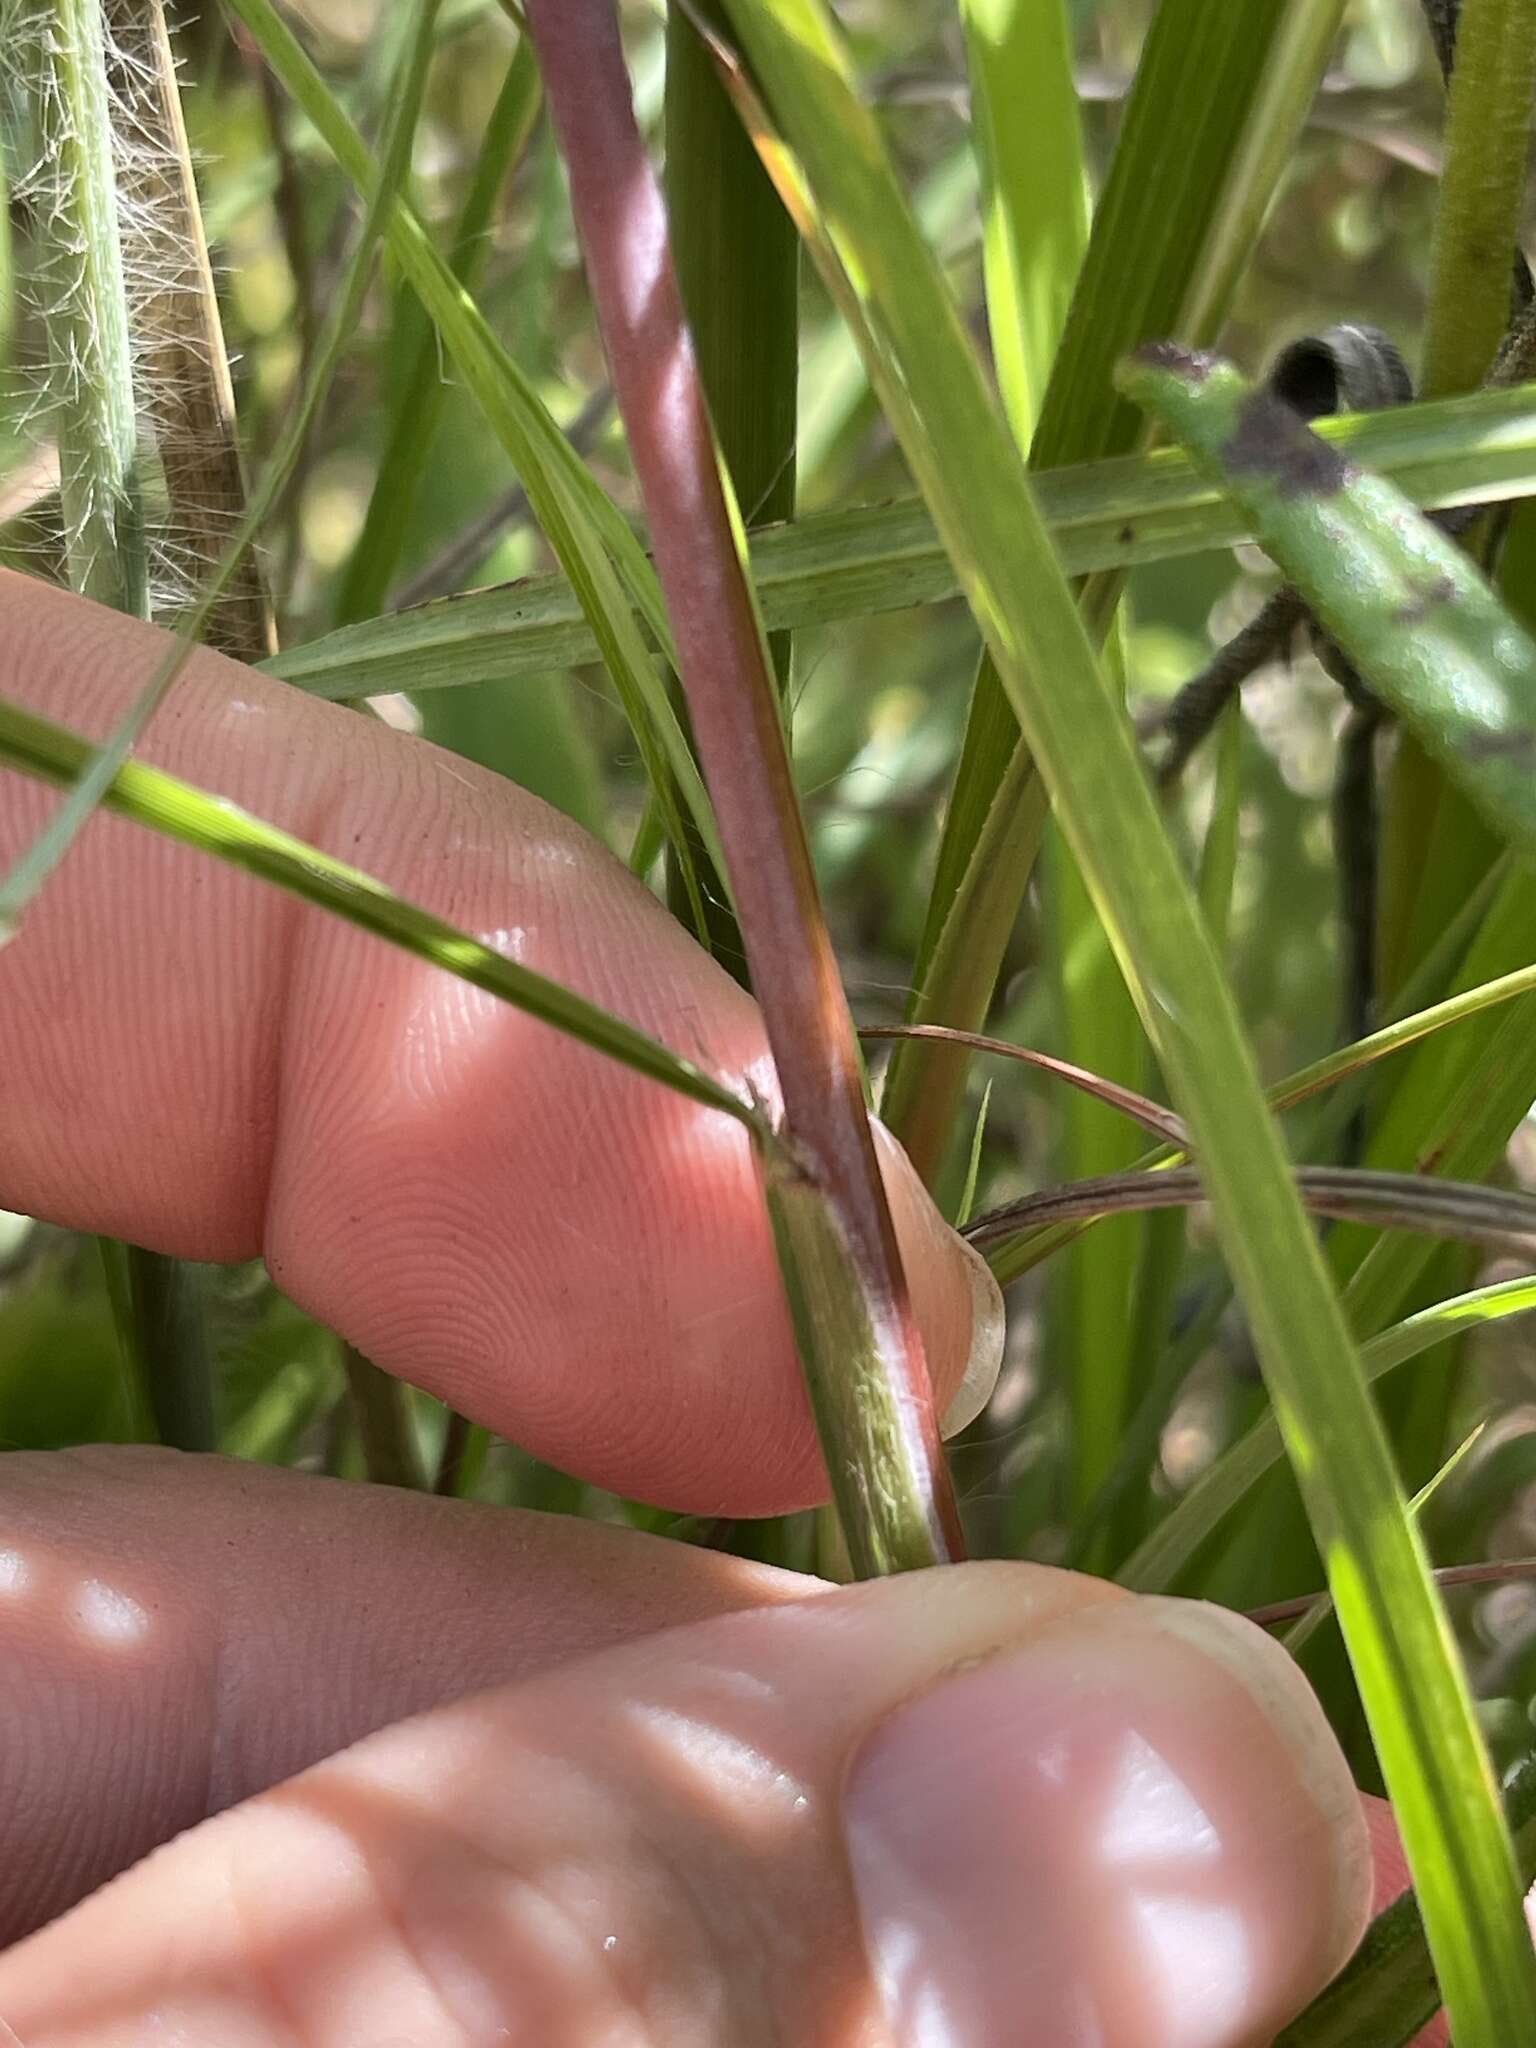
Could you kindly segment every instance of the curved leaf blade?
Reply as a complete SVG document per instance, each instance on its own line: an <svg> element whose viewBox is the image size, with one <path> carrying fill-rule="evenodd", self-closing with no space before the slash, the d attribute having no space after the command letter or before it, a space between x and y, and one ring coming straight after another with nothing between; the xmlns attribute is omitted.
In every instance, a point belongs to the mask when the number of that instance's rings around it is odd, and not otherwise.
<svg viewBox="0 0 1536 2048"><path fill-rule="evenodd" d="M1210 1467L1116 1575L1120 1583L1140 1592L1166 1591L1223 1519L1285 1454L1275 1416L1266 1415ZM1362 1347L1362 1363L1368 1380L1376 1380L1432 1346L1483 1323L1536 1310L1536 1277L1527 1276L1472 1291L1435 1304L1387 1330Z"/></svg>

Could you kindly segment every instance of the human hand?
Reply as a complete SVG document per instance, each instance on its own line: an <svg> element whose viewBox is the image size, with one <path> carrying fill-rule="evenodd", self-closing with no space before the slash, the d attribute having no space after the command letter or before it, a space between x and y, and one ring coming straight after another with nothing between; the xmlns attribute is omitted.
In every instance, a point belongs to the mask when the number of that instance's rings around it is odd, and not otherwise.
<svg viewBox="0 0 1536 2048"><path fill-rule="evenodd" d="M0 1956L0 2014L26 2048L88 2048L165 2038L212 2044L755 2043L1245 2048L1266 2041L1349 1953L1370 1903L1370 1857L1360 1804L1315 1704L1284 1653L1236 1617L1026 1565L980 1564L837 1591L719 1556L591 1526L149 1450L10 1455L0 1465L0 1608L7 1768L0 1772L0 1940L84 1902ZM117 820L95 819L0 962L0 1203L196 1258L264 1257L285 1290L376 1359L550 1458L610 1486L702 1512L771 1513L817 1497L819 1471L752 1169L739 1130L378 943ZM145 755L317 841L727 1073L771 1081L755 1012L626 874L572 827L495 777L201 655L154 725ZM0 578L0 691L85 730L105 731L157 659L155 636L30 582ZM940 1400L954 1393L971 1352L976 1271L891 1147L882 1159ZM54 798L0 773L0 866L28 842Z"/></svg>

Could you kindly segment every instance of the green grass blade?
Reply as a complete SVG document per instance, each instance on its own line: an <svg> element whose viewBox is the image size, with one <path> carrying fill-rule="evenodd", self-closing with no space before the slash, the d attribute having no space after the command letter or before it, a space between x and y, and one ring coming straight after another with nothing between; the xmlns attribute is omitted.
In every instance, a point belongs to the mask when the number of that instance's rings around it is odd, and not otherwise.
<svg viewBox="0 0 1536 2048"><path fill-rule="evenodd" d="M720 449L746 523L754 526L790 519L795 506L799 239L724 91L711 54L684 7L668 11L666 128L668 213L675 264ZM710 0L705 17L718 11Z"/></svg>
<svg viewBox="0 0 1536 2048"><path fill-rule="evenodd" d="M155 1433L161 1443L183 1451L206 1452L217 1447L206 1314L200 1277L186 1262L111 1239L97 1239L119 1339L154 1422Z"/></svg>
<svg viewBox="0 0 1536 2048"><path fill-rule="evenodd" d="M714 55L743 124L816 261L822 280L866 363L872 351L859 295L848 284L816 202L791 154L780 149L756 91L731 53L717 42ZM987 870L972 866L983 896L978 917L1002 946L1016 909L1016 896L1038 849L1042 811L1037 781L1023 761L991 812ZM914 1164L930 1179L946 1141L963 1075L963 1052L948 1047L921 1054L931 1065L924 1085L918 1085L915 1048L898 1051L887 1087L887 1113ZM920 990L908 1022L923 1022L941 1006L930 1004L930 940L939 940L933 910L912 979ZM977 982L973 963L981 963L981 931L965 932L965 962L952 952L958 973ZM894 417L906 403L898 385L888 385L884 405ZM1037 53L1049 61L1061 51L1024 28ZM1021 21L1006 7L992 19L1015 32ZM1071 79L1043 88L1071 93ZM946 873L944 846L940 846L940 884ZM978 1023L986 997L968 1017Z"/></svg>
<svg viewBox="0 0 1536 2048"><path fill-rule="evenodd" d="M1518 997L1536 993L1536 966L1528 966L1479 984L1426 1009L1396 1021L1297 1072L1270 1095L1275 1109L1290 1107L1359 1072L1376 1061ZM1527 874L1523 879L1524 888L1536 887L1536 878Z"/></svg>
<svg viewBox="0 0 1536 2048"><path fill-rule="evenodd" d="M949 893L947 913L931 925L932 944L914 967L915 998L908 1007L908 1022L917 1029L940 1022L958 1029L981 1023L990 1007L1001 960L1045 834L1048 812L1046 793L1027 751L1014 745L972 845L968 864ZM965 1051L954 1046L926 1048L921 1057L899 1049L888 1077L882 1112L918 1168L932 1182L946 1158L969 1064ZM987 729L973 718L966 744L988 745ZM965 839L946 830L946 845L959 850Z"/></svg>
<svg viewBox="0 0 1536 2048"><path fill-rule="evenodd" d="M1453 1477L1483 1438L1487 1423L1486 1419L1477 1423L1440 1465L1427 1482L1414 1493L1409 1506L1415 1518L1421 1518L1425 1509L1449 1479ZM1299 1657L1309 1640L1334 1611L1331 1597L1326 1591L1318 1595L1287 1631L1283 1639L1286 1650L1294 1658Z"/></svg>
<svg viewBox="0 0 1536 2048"><path fill-rule="evenodd" d="M1323 68L1341 14L1340 0L1250 0L1241 8L1210 6L1206 0L1163 0L1148 35L1031 447L1036 468L1082 461L1135 448L1146 436L1133 411L1111 397L1113 365L1124 351L1150 336L1169 332L1214 339ZM984 832L1007 847L1019 900L1033 860L1031 776L1016 755L1017 725L990 658L979 671L957 778L944 825L932 896L912 979L921 996L908 1018L976 1027L982 1016L959 1005L994 980L1009 922L999 902L1003 884L994 871L984 878L975 851ZM987 899L968 950L951 940L945 955L965 961L952 985L940 975L939 947L951 922L971 923L970 892L985 889ZM897 1128L906 1136L907 1103L920 1104L923 1132L939 1124L941 1106L898 1071L893 1092ZM1115 608L1120 581L1108 577L1084 595L1085 613L1103 633ZM1083 984L1078 1016L1091 1016L1102 975ZM999 809L1010 800L1022 810L1016 822ZM1094 1064L1087 1046L1072 1046L1075 1055ZM952 1095L958 1080L952 1069L943 1076Z"/></svg>
<svg viewBox="0 0 1536 2048"><path fill-rule="evenodd" d="M1253 390L1231 365L1174 348L1153 348L1128 361L1119 380L1225 481L1251 519L1262 543L1378 696L1404 721L1501 834L1532 849L1536 843L1536 646L1462 551L1384 481L1354 467L1315 435L1278 398Z"/></svg>
<svg viewBox="0 0 1536 2048"><path fill-rule="evenodd" d="M1183 1571L1224 1519L1285 1453L1274 1415L1267 1415L1210 1467L1117 1574L1119 1582L1137 1591L1162 1592L1173 1589ZM1439 1343L1490 1322L1536 1311L1536 1278L1526 1277L1484 1287L1427 1308L1374 1338L1361 1348L1362 1364L1369 1380L1377 1380Z"/></svg>
<svg viewBox="0 0 1536 2048"><path fill-rule="evenodd" d="M290 891L514 1006L689 1098L756 1130L757 1114L739 1095L643 1032L559 984L514 962L362 872L225 801L152 767L131 760L118 769L104 794L103 807ZM88 740L0 698L0 761L53 784L71 783L95 752Z"/></svg>
<svg viewBox="0 0 1536 2048"><path fill-rule="evenodd" d="M1087 189L1069 27L1061 0L960 0L971 88L972 133L982 176L984 282L993 360L1005 410L1018 444L1027 448L1034 433L1089 237Z"/></svg>
<svg viewBox="0 0 1536 2048"><path fill-rule="evenodd" d="M522 481L541 526L568 576L637 738L649 778L668 817L670 841L686 861L686 835L669 796L668 769L718 870L720 863L713 814L696 764L630 606L636 606L666 657L671 660L670 634L656 579L640 543L568 444L527 379L513 362L408 205L396 196L384 223L389 246ZM269 0L226 0L231 10L245 23L274 72L314 125L350 180L363 192L373 189L375 174L367 148ZM703 919L702 900L695 889L696 916Z"/></svg>
<svg viewBox="0 0 1536 2048"><path fill-rule="evenodd" d="M975 1206L988 1113L991 1100L992 1084L989 1079L985 1087L972 1134L968 1155L966 1175L956 1209L954 1221L956 1229L963 1229L969 1221Z"/></svg>
<svg viewBox="0 0 1536 2048"><path fill-rule="evenodd" d="M993 411L957 311L902 201L877 127L856 93L830 19L813 0L730 0L730 16L834 234L878 350L869 371L896 427L976 615L1191 1133L1218 1226L1318 1534L1420 1893L1449 2007L1465 2048L1498 2048L1536 2033L1536 1979L1508 1837L1466 1682L1315 1240L1297 1200L1211 940L1048 542L1017 450Z"/></svg>
<svg viewBox="0 0 1536 2048"><path fill-rule="evenodd" d="M984 273L993 358L1006 416L1021 451L1031 446L1089 236L1086 180L1068 26L1061 7L1025 0L972 0L963 8L971 81L972 116L983 173ZM1143 1220L1128 1218L1076 1241L1054 1272L1048 1349L1072 1406L1071 1488L1078 1504L1090 1496L1113 1458L1135 1371L1131 1287L1147 1232ZM1040 850L1043 791L1027 753L1015 745L929 958L919 960L911 1017L954 1017L957 997L968 1003L956 1022L985 1015L1026 882ZM1064 1047L1085 1066L1127 1084L1141 1079L1147 1051L1135 1012L1071 856L1051 837L1046 872ZM938 1062L913 1043L894 1062L889 1099L892 1123L925 1178L934 1179L951 1147L966 1066L951 1055ZM1064 1105L1056 1174L1069 1180L1111 1171L1133 1157L1134 1143L1119 1121L1080 1094ZM989 827L1008 826L1011 843L997 850L985 845ZM957 831L948 834L948 853L965 843ZM942 858L935 896L947 880Z"/></svg>
<svg viewBox="0 0 1536 2048"><path fill-rule="evenodd" d="M367 1479L372 1483L421 1490L425 1487L425 1476L414 1433L410 1390L399 1380L381 1370L349 1343L338 1344Z"/></svg>
<svg viewBox="0 0 1536 2048"><path fill-rule="evenodd" d="M1485 376L1509 321L1511 262L1521 219L1536 98L1536 0L1461 0L1456 37L1456 61L1450 84L1443 169L1433 242L1430 298L1421 382L1426 395L1437 396L1472 388Z"/></svg>
<svg viewBox="0 0 1536 2048"><path fill-rule="evenodd" d="M844 322L831 320L803 353L801 368L801 408L798 433L799 468L805 490L819 503L834 496L845 447L857 436L872 403L864 364ZM967 141L952 149L915 187L912 203L928 239L935 247L948 247L964 237L976 214L978 182L974 154Z"/></svg>
<svg viewBox="0 0 1536 2048"><path fill-rule="evenodd" d="M389 439L379 463L363 525L344 576L334 612L338 624L373 617L384 609L407 533L409 508L429 455L441 413L444 390L436 334L413 297L398 315L410 363L394 411ZM454 230L451 261L454 276L467 292L473 291L490 245L488 233L497 197L521 157L539 111L541 94L531 43L520 38L480 142L475 173Z"/></svg>
<svg viewBox="0 0 1536 2048"><path fill-rule="evenodd" d="M379 690L443 688L480 682L488 672L511 677L597 660L598 645L567 579L552 574L435 601L327 634L261 665L313 693L335 700ZM751 569L769 630L814 626L953 599L960 585L922 501L905 498L894 503L818 512L751 535ZM1181 450L1042 471L1034 480L1037 500L1064 569L1072 576L1172 559L1253 540L1252 524ZM1316 423L1321 437L1389 480L1418 505L1438 507L1536 495L1536 388L1527 386Z"/></svg>
<svg viewBox="0 0 1536 2048"><path fill-rule="evenodd" d="M1536 6L1523 0L1435 0L1429 10L1442 67L1451 70L1444 165L1436 216L1423 385L1430 397L1471 389L1487 374L1511 307L1512 261L1528 167L1536 62ZM1468 892L1489 863L1489 849L1463 794L1449 785L1446 772L1409 737L1395 752L1382 804L1377 977L1382 988L1393 992L1430 944L1446 910ZM1535 530L1528 518L1518 518L1503 552L1501 580L1512 609L1524 614L1523 592ZM1474 551L1488 539L1486 526L1472 541Z"/></svg>
<svg viewBox="0 0 1536 2048"><path fill-rule="evenodd" d="M1160 1348L1150 1380L1133 1415L1128 1420L1115 1462L1098 1491L1077 1518L1063 1563L1074 1570L1095 1551L1107 1526L1120 1539L1146 1507L1137 1496L1158 1461L1164 1428L1188 1377L1217 1336L1221 1319L1230 1303L1229 1285L1208 1286L1202 1305L1175 1341L1169 1342L1166 1327L1159 1333ZM1124 1541L1108 1546L1115 1559L1114 1577L1134 1545ZM1181 1220L1179 1211L1167 1211L1167 1218Z"/></svg>
<svg viewBox="0 0 1536 2048"><path fill-rule="evenodd" d="M1432 1171L1479 1179L1499 1171L1508 1144L1536 1095L1536 1000L1526 999L1419 1047L1378 1103L1365 1158L1387 1168L1427 1165ZM1466 796L1405 736L1395 755L1396 774L1410 797L1421 789L1412 772L1416 761L1439 789L1407 926L1383 936L1400 940L1395 953L1384 951L1383 985L1439 949L1439 934L1493 878L1495 885L1470 947L1456 949L1454 974L1427 985L1459 989L1509 975L1536 959L1536 895L1528 865L1522 871L1478 818ZM1357 1328L1369 1332L1465 1282L1469 1275L1404 1238L1369 1241L1358 1230L1342 1229L1328 1246L1335 1272L1349 1276L1345 1305ZM1441 1448L1455 1379L1446 1371L1396 1401L1401 1465L1416 1477L1429 1469ZM1521 507L1500 558L1499 587L1509 611L1532 631L1531 590L1536 528ZM1389 812L1389 821L1413 823L1411 809Z"/></svg>
<svg viewBox="0 0 1536 2048"><path fill-rule="evenodd" d="M1241 807L1241 766L1244 723L1240 699L1234 699L1218 723L1215 739L1216 764L1214 801L1201 855L1198 885L1201 906L1217 948L1225 953L1228 940L1239 843Z"/></svg>
<svg viewBox="0 0 1536 2048"><path fill-rule="evenodd" d="M1047 1351L1066 1389L1071 1419L1068 1495L1070 1517L1086 1506L1111 1468L1149 1358L1137 1350L1135 1284L1160 1226L1126 1213L1067 1245L1051 1273ZM1127 1085L1143 1081L1149 1053L1133 1001L1079 868L1058 832L1047 837L1043 870L1061 1042L1081 1064ZM1063 1108L1054 1177L1072 1181L1112 1174L1131 1163L1137 1148L1133 1135L1098 1105L1076 1095ZM1104 658L1115 674L1116 695L1124 695L1118 624L1110 632Z"/></svg>
<svg viewBox="0 0 1536 2048"><path fill-rule="evenodd" d="M1111 399L1115 364L1127 350L1166 333L1210 339L1222 320L1322 75L1342 14L1341 0L1248 0L1241 8L1213 7L1205 0L1163 0L1148 35L1042 418L1040 457L1047 465L1122 452L1140 444L1146 431L1134 408Z"/></svg>
<svg viewBox="0 0 1536 2048"><path fill-rule="evenodd" d="M1185 1281L1186 1215L1175 1209L1146 1218L1129 1317L1129 1357L1140 1364L1141 1385L1133 1408L1128 1406L1102 1480L1083 1506L1071 1560L1079 1565L1091 1557L1103 1567L1119 1563L1144 1533L1152 1500L1151 1479L1163 1428L1193 1361L1186 1352L1187 1331L1176 1342L1172 1336L1179 1291ZM1244 721L1240 700L1235 699L1221 719L1214 737L1216 762L1212 811L1201 851L1196 887L1201 908L1218 954L1226 960L1239 835ZM1105 1531L1102 1551L1090 1547L1101 1526ZM1226 1290L1218 1287L1213 1298L1221 1304Z"/></svg>

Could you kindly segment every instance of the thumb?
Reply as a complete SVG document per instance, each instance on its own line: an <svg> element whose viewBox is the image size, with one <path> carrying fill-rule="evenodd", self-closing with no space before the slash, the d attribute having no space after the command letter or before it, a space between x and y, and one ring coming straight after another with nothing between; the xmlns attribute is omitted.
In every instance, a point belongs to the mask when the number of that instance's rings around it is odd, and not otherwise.
<svg viewBox="0 0 1536 2048"><path fill-rule="evenodd" d="M1215 1608L1130 1596L1041 1566L979 1565L911 1576L671 1630L399 1725L184 1837L0 1960L0 2011L30 2048L96 2048L146 2037L267 2044L625 2043L625 2048L745 2048L790 2040L807 2048L997 2048L1257 2048L1343 1961L1361 1930L1370 1884L1364 1824L1344 1763L1301 1677L1274 1644Z"/></svg>

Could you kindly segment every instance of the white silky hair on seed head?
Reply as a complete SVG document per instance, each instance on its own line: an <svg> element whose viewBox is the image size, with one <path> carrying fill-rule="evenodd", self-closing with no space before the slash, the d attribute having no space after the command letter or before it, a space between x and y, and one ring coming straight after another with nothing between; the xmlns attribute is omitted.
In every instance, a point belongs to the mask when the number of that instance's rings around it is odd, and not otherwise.
<svg viewBox="0 0 1536 2048"><path fill-rule="evenodd" d="M122 309L127 322L152 615L169 624L191 602L216 556L206 528L196 541L170 516L166 472L188 459L186 409L169 379L175 358L159 341L171 332L183 362L196 350L206 359L205 329L178 306L201 295L201 252L163 196L182 177L182 160L160 131L156 65L120 31L128 7L109 0L74 0L99 9L104 65L101 89L110 131ZM91 330L98 285L91 257L76 230L64 180L74 153L46 147L45 138L65 132L73 116L57 70L61 56L57 0L0 0L0 122L12 195L26 227L18 264L18 297L30 317L21 325L31 351L8 371L3 406L17 444L8 453L12 468L44 449L93 370L99 336ZM48 507L52 532L39 535L40 552L79 539L63 530L62 500L55 493ZM88 480L79 525L93 513ZM224 512L232 533L237 515Z"/></svg>

